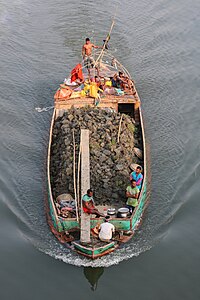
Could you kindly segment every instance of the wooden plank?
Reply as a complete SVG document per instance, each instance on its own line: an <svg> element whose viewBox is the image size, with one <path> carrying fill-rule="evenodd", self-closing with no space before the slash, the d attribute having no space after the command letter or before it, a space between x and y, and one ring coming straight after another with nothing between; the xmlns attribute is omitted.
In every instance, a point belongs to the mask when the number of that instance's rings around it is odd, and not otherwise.
<svg viewBox="0 0 200 300"><path fill-rule="evenodd" d="M137 93L134 95L129 95L119 96L111 95L107 95L101 98L101 100L98 106L99 107L110 107L115 109L116 108L118 103L136 103L137 100L138 102L138 97ZM64 100L59 100L55 101L55 107L58 109L69 109L73 106L77 108L79 107L83 107L87 105L92 105L90 106L95 107L95 102L94 98L88 97L82 97L80 98L71 98Z"/></svg>
<svg viewBox="0 0 200 300"><path fill-rule="evenodd" d="M90 168L89 147L89 130L87 129L81 129L81 142L80 140L81 148L81 200L84 194L85 195L87 191L90 187ZM81 243L90 243L90 215L83 212L82 207L82 200L81 203L81 228L80 239Z"/></svg>

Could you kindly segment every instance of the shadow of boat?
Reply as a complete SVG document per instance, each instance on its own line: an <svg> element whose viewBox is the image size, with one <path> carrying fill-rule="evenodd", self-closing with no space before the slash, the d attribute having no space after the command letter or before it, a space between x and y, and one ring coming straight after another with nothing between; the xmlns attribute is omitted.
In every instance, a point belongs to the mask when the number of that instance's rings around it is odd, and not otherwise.
<svg viewBox="0 0 200 300"><path fill-rule="evenodd" d="M97 289L99 277L100 278L104 272L104 268L102 267L95 267L97 268L89 267L84 267L84 272L83 270L84 275L90 284L91 286L91 290L94 291Z"/></svg>

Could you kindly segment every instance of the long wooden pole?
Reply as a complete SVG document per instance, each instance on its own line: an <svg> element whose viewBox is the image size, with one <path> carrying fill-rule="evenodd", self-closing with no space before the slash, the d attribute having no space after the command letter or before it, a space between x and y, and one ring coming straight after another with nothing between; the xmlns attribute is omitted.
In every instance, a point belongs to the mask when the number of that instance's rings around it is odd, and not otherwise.
<svg viewBox="0 0 200 300"><path fill-rule="evenodd" d="M77 178L77 205L79 209L80 207L80 171L81 155L81 150L82 144L81 146L81 142L80 140L79 150L78 163Z"/></svg>
<svg viewBox="0 0 200 300"><path fill-rule="evenodd" d="M119 143L120 133L121 129L121 125L123 116L123 114L120 119L119 127L118 134L117 143Z"/></svg>
<svg viewBox="0 0 200 300"><path fill-rule="evenodd" d="M98 62L101 58L105 49L106 46L110 38L111 33L115 22L114 19L113 19L110 30L107 36L101 51L95 62L94 66L95 68Z"/></svg>
<svg viewBox="0 0 200 300"><path fill-rule="evenodd" d="M76 156L75 158L76 152L75 147L75 143L74 128L72 132L73 138L73 145L74 149L73 154L74 157L73 162L73 170L74 186L74 191L75 201L76 211L76 215L77 223L79 218L78 212L77 197L76 182Z"/></svg>

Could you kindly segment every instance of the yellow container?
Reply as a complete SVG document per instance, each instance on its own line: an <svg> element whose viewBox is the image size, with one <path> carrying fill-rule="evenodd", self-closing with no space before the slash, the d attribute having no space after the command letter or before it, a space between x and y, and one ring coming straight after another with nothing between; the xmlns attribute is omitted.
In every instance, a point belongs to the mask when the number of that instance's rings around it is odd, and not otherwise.
<svg viewBox="0 0 200 300"><path fill-rule="evenodd" d="M98 88L95 82L92 82L90 86L90 95L91 97L96 98L98 97L98 92L97 94Z"/></svg>
<svg viewBox="0 0 200 300"><path fill-rule="evenodd" d="M81 90L81 97L85 97L86 96L86 92L83 90Z"/></svg>
<svg viewBox="0 0 200 300"><path fill-rule="evenodd" d="M105 85L111 87L112 86L112 82L111 81L107 81L106 80Z"/></svg>
<svg viewBox="0 0 200 300"><path fill-rule="evenodd" d="M90 90L90 84L85 84L84 90L86 90L84 91Z"/></svg>

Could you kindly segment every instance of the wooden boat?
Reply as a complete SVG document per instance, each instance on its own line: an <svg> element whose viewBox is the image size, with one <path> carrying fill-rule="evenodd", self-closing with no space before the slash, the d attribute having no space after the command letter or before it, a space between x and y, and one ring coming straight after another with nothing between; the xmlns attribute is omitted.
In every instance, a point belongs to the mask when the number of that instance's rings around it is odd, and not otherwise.
<svg viewBox="0 0 200 300"><path fill-rule="evenodd" d="M63 245L80 254L91 259L95 259L112 252L131 239L141 224L144 211L147 205L147 175L146 152L145 138L143 121L139 96L134 83L132 89L122 95L104 95L98 104L99 109L109 108L117 112L131 115L140 128L142 145L141 150L142 157L143 177L142 187L139 195L138 204L133 214L122 218L115 215L110 222L115 226L116 234L111 241L107 243L100 241L93 231L96 225L103 222L103 218L98 218L84 213L79 206L76 216L65 218L60 215L56 205L56 200L53 196L50 166L51 162L52 133L56 119L63 115L64 112L68 110L73 106L77 110L84 106L97 107L96 99L88 95L83 97L81 95L77 96L77 93L72 94L66 99L62 98L56 99L51 123L49 140L47 166L47 196L46 207L48 223L53 233ZM115 73L122 71L125 76L131 80L130 74L117 60L114 56L107 51L100 58L99 70L102 77L111 77ZM81 197L89 187L87 182L85 183L83 178L81 190ZM84 242L84 229L89 237L89 241ZM63 83L59 89L66 88ZM97 50L96 57L99 57L99 52ZM87 79L87 72L84 71ZM88 172L84 171L84 176ZM79 216L78 211L81 212ZM88 155L86 150L86 156Z"/></svg>

